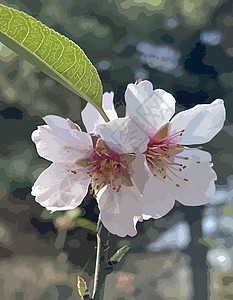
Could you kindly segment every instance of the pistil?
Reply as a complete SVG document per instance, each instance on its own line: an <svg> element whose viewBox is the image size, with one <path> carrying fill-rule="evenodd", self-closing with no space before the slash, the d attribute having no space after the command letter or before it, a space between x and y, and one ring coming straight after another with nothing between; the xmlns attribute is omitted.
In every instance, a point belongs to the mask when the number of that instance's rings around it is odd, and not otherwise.
<svg viewBox="0 0 233 300"><path fill-rule="evenodd" d="M95 190L95 197L98 193L104 186L109 185L118 193L123 185L129 186L133 185L130 177L129 168L130 163L134 160L135 156L134 154L120 154L112 150L104 143L102 139L99 139L97 142L92 154L88 158L76 161L76 164L81 167L85 168L86 174L90 177L90 181L92 185L92 190L90 191L91 195Z"/></svg>

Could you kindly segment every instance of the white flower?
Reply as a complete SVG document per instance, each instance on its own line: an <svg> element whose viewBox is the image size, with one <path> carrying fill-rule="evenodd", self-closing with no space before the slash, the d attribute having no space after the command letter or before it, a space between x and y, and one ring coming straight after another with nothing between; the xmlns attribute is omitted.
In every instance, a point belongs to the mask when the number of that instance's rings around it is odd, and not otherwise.
<svg viewBox="0 0 233 300"><path fill-rule="evenodd" d="M125 94L125 99L127 107L127 116L123 118L118 118L113 105L113 93L105 93L103 99L103 108L111 121L107 124L93 106L88 103L82 113L82 119L87 130L90 134L82 132L78 126L70 121L54 116L48 116L43 119L49 125L41 126L32 134L32 139L36 144L39 155L53 162L51 166L40 175L33 187L32 194L36 196L36 201L51 211L70 209L80 205L88 190L88 185L92 182L100 211L100 218L107 229L112 233L123 236L136 234L136 223L144 219L155 218L160 218L171 210L176 200L185 205L195 206L207 203L208 197L214 194L216 175L212 168L211 157L209 153L196 148L191 149L182 145L198 144L208 142L221 130L225 119L225 109L222 100L218 99L210 104L197 105L193 108L179 113L172 119L175 109L175 100L172 95L160 89L153 91L153 86L148 80L137 84L129 84Z"/></svg>
<svg viewBox="0 0 233 300"><path fill-rule="evenodd" d="M223 100L217 99L210 104L197 105L192 108L179 113L173 117L175 110L175 100L172 95L161 89L153 90L152 84L148 81L143 81L138 84L129 84L125 92L126 110L126 116L135 116L143 130L147 133L149 140L146 151L141 151L137 152L136 158L130 166L131 174L133 183L137 186L141 196L139 197L142 213L144 219L154 218L157 219L168 213L172 208L176 200L185 205L194 206L206 204L209 197L215 193L215 186L214 182L217 178L216 174L212 168L211 155L207 152L200 150L201 147L193 148L189 148L182 145L202 144L209 141L222 129L225 119L225 110ZM85 123L85 114L88 115L88 105L82 115ZM113 98L113 92L108 96ZM93 133L94 128L92 124Z"/></svg>
<svg viewBox="0 0 233 300"><path fill-rule="evenodd" d="M65 210L72 209L80 205L87 193L90 182L92 185L91 193L95 192L100 210L100 218L107 229L111 232L120 236L124 236L128 235L132 236L136 234L136 222L142 219L142 209L139 199L140 195L132 180L131 172L131 166L132 162L135 158L135 150L139 148L141 152L145 152L149 139L147 135L138 124L133 117L118 118L114 109L112 100L113 94L105 93L103 99L103 108L111 120L109 123L106 123L89 103L82 113L87 130L93 134L82 132L77 124L57 116L47 116L43 119L48 125L40 126L32 134L32 139L36 145L38 154L52 163L45 171L41 173L32 188L32 195L36 196L36 201L53 212L59 210Z"/></svg>
<svg viewBox="0 0 233 300"><path fill-rule="evenodd" d="M133 180L141 190L141 199L142 211L144 219L152 218L159 218L168 212L173 206L176 200L185 205L195 206L204 204L208 202L208 197L214 194L216 175L212 168L211 155L207 152L199 150L202 147L194 148L189 148L182 145L202 144L209 141L222 129L225 119L225 110L223 100L217 99L210 104L197 105L190 109L180 112L172 118L175 112L175 100L173 96L161 89L153 90L152 84L148 81L143 81L138 84L129 84L125 93L126 109L126 115L135 116L140 121L150 140L147 149L143 154L139 153L131 166L136 169L139 164L144 165L149 178L146 183L141 188L140 170L133 175Z"/></svg>

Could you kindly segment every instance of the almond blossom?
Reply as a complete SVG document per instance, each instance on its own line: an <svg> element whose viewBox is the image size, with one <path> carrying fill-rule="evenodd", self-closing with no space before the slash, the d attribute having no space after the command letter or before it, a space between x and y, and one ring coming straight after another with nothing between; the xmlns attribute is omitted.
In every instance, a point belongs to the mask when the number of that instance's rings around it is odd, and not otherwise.
<svg viewBox="0 0 233 300"><path fill-rule="evenodd" d="M202 151L200 147L190 148L186 146L207 143L222 129L225 119L225 110L223 100L217 99L210 104L205 104L197 105L190 109L180 112L173 117L175 110L175 98L169 93L161 89L153 90L152 84L148 81L143 81L137 84L129 84L125 92L126 112L126 116L132 116L136 117L140 125L147 134L149 139L146 151L137 151L136 159L132 163L130 167L132 176L132 180L139 191L140 195L139 199L142 210L143 219L155 218L156 219L161 217L168 213L173 207L176 200L184 205L193 206L202 205L208 203L208 197L212 196L215 192L215 181L217 178L216 174L212 168L211 156L207 151ZM83 121L90 131L96 131L92 119L88 119L88 115L93 114L100 124L104 122L93 107L88 104L82 113ZM111 100L108 109L112 116L117 117ZM109 93L108 97L113 99L113 93Z"/></svg>
<svg viewBox="0 0 233 300"><path fill-rule="evenodd" d="M131 167L138 165L140 161L145 167L147 174L149 178L141 191L142 196L141 199L144 220L152 217L156 219L161 217L171 210L176 200L184 205L193 206L206 204L209 197L215 193L215 186L214 182L217 178L216 174L212 168L211 156L208 152L200 150L203 147L190 148L186 145L202 144L208 142L222 129L225 119L225 110L223 100L217 99L210 104L203 104L197 105L190 109L180 112L173 117L175 110L175 98L169 93L161 89L153 90L152 84L148 81L143 81L138 84L129 84L125 93L126 109L126 115L135 116L141 123L150 140L148 144L147 149L143 154L138 153ZM137 185L141 184L140 177L136 176L132 178ZM155 191L152 197L152 191Z"/></svg>
<svg viewBox="0 0 233 300"><path fill-rule="evenodd" d="M222 100L218 99L209 104L197 105L191 109L179 113L172 118L175 112L175 100L173 96L161 89L153 90L152 84L148 81L144 81L137 84L129 84L125 93L126 109L126 118L118 118L113 103L113 93L105 93L103 99L103 108L111 122L106 123L97 111L91 104L87 104L82 113L82 119L88 133L82 132L78 125L69 120L54 116L46 116L44 119L47 125L41 126L31 134L39 155L53 162L50 167L41 174L32 188L32 193L41 205L52 211L72 209L79 205L87 193L89 184L93 185L90 191L96 197L100 211L100 219L109 231L120 236L133 236L137 233L136 228L136 222L151 218L160 218L171 210L176 200L185 205L195 206L204 204L208 202L208 197L214 194L216 174L212 168L211 156L208 152L200 150L200 147L190 149L187 145L207 143L222 129L225 118L225 108Z"/></svg>
<svg viewBox="0 0 233 300"><path fill-rule="evenodd" d="M36 196L35 200L52 212L59 210L67 210L72 209L80 205L87 193L90 183L92 187L90 192L97 199L100 211L100 219L109 231L120 236L130 235L132 236L136 234L136 224L138 220L142 220L142 209L139 199L140 195L132 180L132 171L131 164L136 157L135 151L145 152L149 139L147 135L138 124L134 117L118 118L113 108L113 104L111 94L105 93L103 99L103 108L111 121L106 123L98 115L94 116L95 111L89 103L83 113L86 127L91 133L82 132L79 126L68 119L57 116L50 115L43 118L47 125L39 126L32 134L32 139L36 145L38 153L40 156L52 162L52 164L44 171L40 175L32 188L32 195ZM91 110L89 114L85 116L87 110Z"/></svg>

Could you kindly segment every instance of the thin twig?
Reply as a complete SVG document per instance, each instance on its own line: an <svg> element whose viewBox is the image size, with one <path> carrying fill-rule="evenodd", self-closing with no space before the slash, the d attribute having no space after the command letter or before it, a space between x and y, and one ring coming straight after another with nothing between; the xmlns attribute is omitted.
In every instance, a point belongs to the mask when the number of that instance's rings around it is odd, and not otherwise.
<svg viewBox="0 0 233 300"><path fill-rule="evenodd" d="M96 293L98 281L99 274L100 268L100 260L101 244L101 240L98 232L97 235L97 242L96 259L96 264L95 268L94 283L92 296L93 300Z"/></svg>

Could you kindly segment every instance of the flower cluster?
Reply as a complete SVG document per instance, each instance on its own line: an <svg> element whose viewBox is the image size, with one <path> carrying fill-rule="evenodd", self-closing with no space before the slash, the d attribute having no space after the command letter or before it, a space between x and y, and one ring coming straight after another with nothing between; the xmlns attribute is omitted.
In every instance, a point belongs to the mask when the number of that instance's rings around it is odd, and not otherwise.
<svg viewBox="0 0 233 300"><path fill-rule="evenodd" d="M148 81L143 81L137 84L129 84L125 93L126 109L126 117L118 118L113 103L113 93L104 93L103 98L103 109L110 120L107 124L97 111L91 104L87 104L82 113L82 120L88 132L82 132L78 125L69 120L56 116L45 116L44 121L48 124L40 127L32 133L32 139L36 145L39 155L52 162L51 166L40 175L32 189L32 195L36 196L36 201L51 211L72 209L79 205L87 193L89 185L93 185L90 191L97 200L100 211L100 219L109 231L120 236L136 235L136 222L151 218L160 218L171 210L176 200L185 205L197 206L207 203L209 198L215 191L216 174L212 168L211 156L208 152L202 151L201 147L189 148L189 145L206 143L212 139L221 129L225 120L225 111L223 100L218 99L209 104L198 105L175 115L175 100L173 96L161 89L153 90L152 84Z"/></svg>

